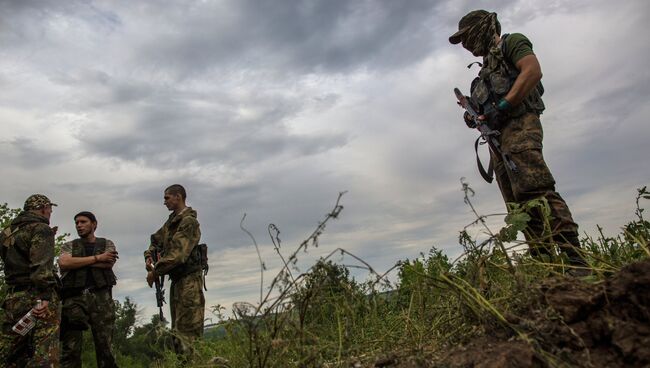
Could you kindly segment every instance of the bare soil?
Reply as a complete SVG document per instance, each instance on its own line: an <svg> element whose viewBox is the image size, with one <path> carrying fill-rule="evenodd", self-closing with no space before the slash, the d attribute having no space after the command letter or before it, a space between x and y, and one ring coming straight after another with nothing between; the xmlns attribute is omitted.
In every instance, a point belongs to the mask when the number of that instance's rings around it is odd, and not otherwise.
<svg viewBox="0 0 650 368"><path fill-rule="evenodd" d="M475 338L465 345L453 347L445 352L436 352L417 357L407 354L396 353L386 358L378 358L373 365L379 367L480 367L485 368L508 367L548 367L552 366L569 367L650 367L650 260L627 265L621 271L602 282L596 284L569 277L544 280L536 289L532 289L528 305L522 307L516 316L507 316L512 328L497 330L491 328L490 332Z"/></svg>

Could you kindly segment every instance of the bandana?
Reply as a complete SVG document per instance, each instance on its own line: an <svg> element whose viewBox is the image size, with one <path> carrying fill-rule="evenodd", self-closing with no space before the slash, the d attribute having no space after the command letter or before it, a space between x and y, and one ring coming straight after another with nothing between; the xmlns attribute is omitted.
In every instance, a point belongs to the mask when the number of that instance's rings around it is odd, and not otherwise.
<svg viewBox="0 0 650 368"><path fill-rule="evenodd" d="M497 24L497 14L493 12L486 15L473 25L469 27L462 38L463 46L473 53L476 56L485 56L493 45L495 41L494 35L500 33L500 30Z"/></svg>

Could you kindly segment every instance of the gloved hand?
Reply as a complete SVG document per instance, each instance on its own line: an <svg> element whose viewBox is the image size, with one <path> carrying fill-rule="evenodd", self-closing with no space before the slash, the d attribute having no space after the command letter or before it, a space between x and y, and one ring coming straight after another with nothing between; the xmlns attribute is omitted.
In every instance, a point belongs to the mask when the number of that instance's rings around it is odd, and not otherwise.
<svg viewBox="0 0 650 368"><path fill-rule="evenodd" d="M498 129L507 119L507 113L496 108L495 106L487 105L485 109L483 114L487 121L488 126L492 129Z"/></svg>
<svg viewBox="0 0 650 368"><path fill-rule="evenodd" d="M477 123L476 123L471 115L468 111L465 111L463 115L463 119L466 124L468 128L473 129L477 127ZM468 102L471 107L475 112L479 111L476 105L470 96L465 96L465 98ZM460 105L460 102L457 103Z"/></svg>
<svg viewBox="0 0 650 368"><path fill-rule="evenodd" d="M512 106L509 101L508 102L505 98L501 98L497 104L496 108L500 111L505 112L506 112L510 110Z"/></svg>

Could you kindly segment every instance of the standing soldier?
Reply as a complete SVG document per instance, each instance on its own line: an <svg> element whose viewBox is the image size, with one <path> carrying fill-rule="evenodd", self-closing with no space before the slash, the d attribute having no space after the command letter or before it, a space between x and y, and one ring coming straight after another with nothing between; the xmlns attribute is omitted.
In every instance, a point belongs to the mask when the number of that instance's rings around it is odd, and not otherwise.
<svg viewBox="0 0 650 368"><path fill-rule="evenodd" d="M96 355L97 366L103 368L117 367L112 351L111 344L115 321L115 311L111 288L117 283L112 268L118 257L114 243L108 239L96 237L97 220L94 214L86 210L75 215L74 220L79 238L64 244L58 261L62 274L62 296L63 302L61 330L61 367L81 367L82 341L83 331L91 327Z"/></svg>
<svg viewBox="0 0 650 368"><path fill-rule="evenodd" d="M545 108L541 97L543 93L541 67L532 49L532 43L524 35L517 33L501 35L501 27L496 14L483 10L475 10L464 16L459 23L459 30L448 39L453 44L459 43L476 57L482 57L483 61L479 75L471 84L471 101L478 109L488 126L499 131L500 135L496 137L504 154L510 157L518 169L517 173L507 166L500 155L491 152L491 158L501 192L505 202L522 204L532 199L545 198L550 206L551 238L545 238L544 221L541 211L533 212L525 234L531 248L531 253L536 256L552 254L551 242L558 244L561 251L568 255L570 264L580 267L586 264L579 251L578 226L574 221L567 205L555 188L555 181L542 155L542 128L539 117ZM466 114L465 119L469 126L474 125ZM587 271L578 269L573 274L579 274Z"/></svg>
<svg viewBox="0 0 650 368"><path fill-rule="evenodd" d="M57 228L50 228L49 224L54 204L43 194L34 194L26 199L23 210L0 235L0 254L4 264L4 276L7 287L7 294L2 304L4 315L0 340L0 364L6 367L59 367L59 339L60 302L57 295L58 281L54 269L54 236ZM37 321L36 325L24 336L13 331L12 326L32 309Z"/></svg>
<svg viewBox="0 0 650 368"><path fill-rule="evenodd" d="M186 205L186 192L183 186L175 183L164 190L164 205L172 212L168 219L158 231L151 235L151 243L149 247L144 253L146 267L149 271L147 275L147 281L150 287L158 277L168 275L171 280L170 299L171 326L175 337L175 348L178 353L186 355L190 352L192 342L203 336L204 310L205 301L203 293L203 282L201 266L201 257L198 244L201 234L196 211ZM160 259L152 260L152 254L155 249L160 255Z"/></svg>

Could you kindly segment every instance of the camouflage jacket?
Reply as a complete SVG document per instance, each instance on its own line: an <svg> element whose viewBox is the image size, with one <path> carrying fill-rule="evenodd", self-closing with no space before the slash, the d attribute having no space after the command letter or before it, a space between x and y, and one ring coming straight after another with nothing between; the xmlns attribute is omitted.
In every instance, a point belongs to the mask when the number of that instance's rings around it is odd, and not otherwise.
<svg viewBox="0 0 650 368"><path fill-rule="evenodd" d="M43 300L51 300L52 293L56 291L58 283L54 267L54 233L50 227L48 219L28 211L20 213L3 232L0 236L0 254L4 263L5 284L18 288L25 287L32 289L37 297Z"/></svg>
<svg viewBox="0 0 650 368"><path fill-rule="evenodd" d="M175 269L179 268L185 264L193 248L199 243L201 235L199 222L197 220L197 212L190 207L187 207L178 214L172 213L162 227L155 233L151 235L151 245L144 253L145 259L151 255L151 251L155 248L160 252L161 258L156 262L155 271L160 275L170 274L173 278Z"/></svg>

